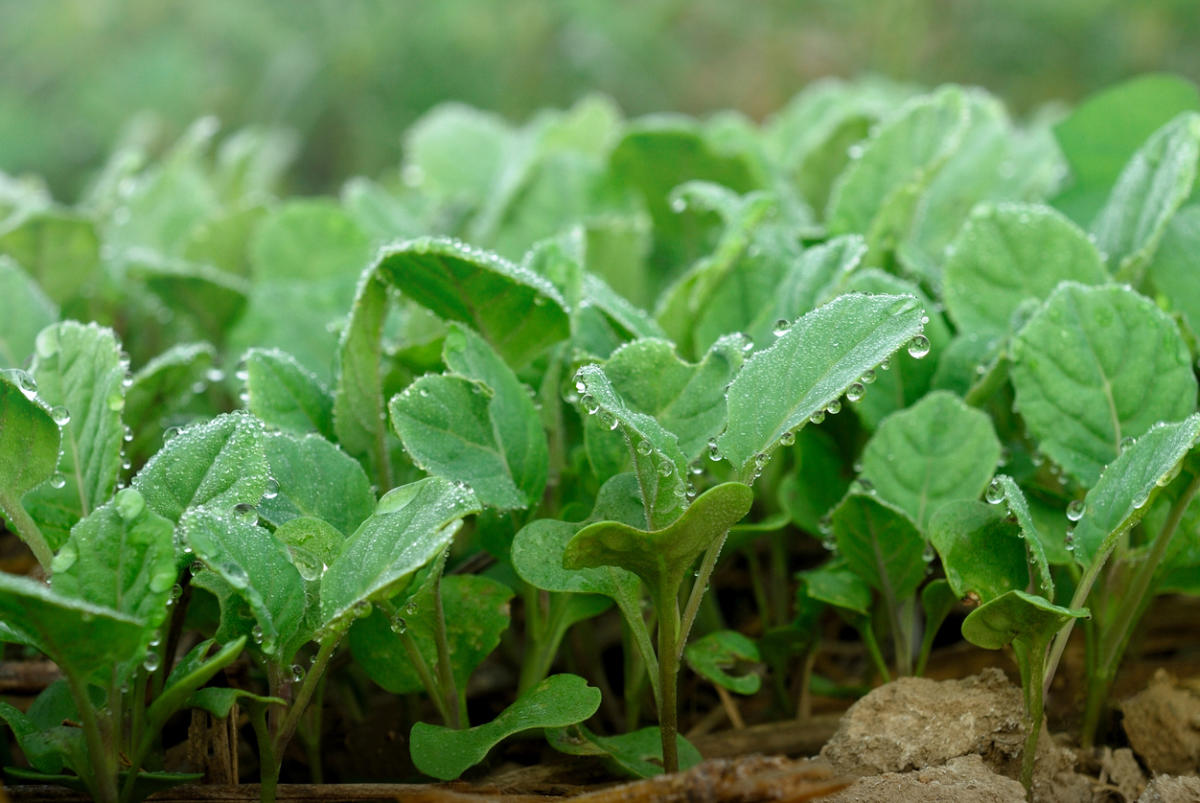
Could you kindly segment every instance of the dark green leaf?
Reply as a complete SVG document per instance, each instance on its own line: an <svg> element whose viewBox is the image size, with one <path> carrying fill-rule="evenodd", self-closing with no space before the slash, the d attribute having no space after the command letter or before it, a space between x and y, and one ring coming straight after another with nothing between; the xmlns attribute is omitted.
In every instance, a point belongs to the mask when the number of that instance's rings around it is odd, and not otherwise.
<svg viewBox="0 0 1200 803"><path fill-rule="evenodd" d="M923 556L925 541L910 518L901 510L871 495L851 491L831 514L831 522L838 551L849 568L873 588L882 594L890 606L894 606L913 595L924 578L927 564Z"/></svg>
<svg viewBox="0 0 1200 803"><path fill-rule="evenodd" d="M735 631L722 630L710 633L691 643L684 649L684 657L688 665L696 672L711 682L739 694L748 695L756 694L761 686L761 676L752 672L735 676L726 670L741 662L758 663L761 659L755 642Z"/></svg>

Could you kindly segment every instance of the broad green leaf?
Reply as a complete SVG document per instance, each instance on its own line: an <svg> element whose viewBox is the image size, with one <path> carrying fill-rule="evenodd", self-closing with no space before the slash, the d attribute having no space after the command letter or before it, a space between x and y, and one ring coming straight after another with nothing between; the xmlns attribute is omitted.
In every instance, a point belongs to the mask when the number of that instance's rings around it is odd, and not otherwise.
<svg viewBox="0 0 1200 803"><path fill-rule="evenodd" d="M346 541L341 551L325 573L321 584L320 617L323 627L329 627L342 622L347 616L362 613L375 600L389 597L415 572L439 554L451 541L463 518L482 509L470 490L440 478L429 478L394 489L381 499L375 511Z"/></svg>
<svg viewBox="0 0 1200 803"><path fill-rule="evenodd" d="M1029 581L1025 545L1018 525L1011 521L1005 507L967 499L958 499L945 505L934 515L929 528L929 538L941 558L946 577L956 597L961 598L971 595L979 601L988 602L1014 589L1025 589Z"/></svg>
<svg viewBox="0 0 1200 803"><path fill-rule="evenodd" d="M7 221L0 221L0 254L7 254L30 275L49 298L61 306L77 298L94 279L99 268L100 256L99 240L93 222L65 211L45 210Z"/></svg>
<svg viewBox="0 0 1200 803"><path fill-rule="evenodd" d="M569 335L569 318L562 299L555 287L537 274L497 256L448 239L422 238L384 249L374 270L381 278L401 289L406 296L444 319L470 324L512 367L520 367L546 348Z"/></svg>
<svg viewBox="0 0 1200 803"><path fill-rule="evenodd" d="M116 485L121 467L124 430L121 414L125 404L124 380L126 368L122 361L120 346L113 331L91 324L84 326L72 320L48 327L38 334L35 359L31 372L37 381L39 396L51 409L51 414L61 423L63 452L57 467L67 482L59 488L52 483L27 494L24 501L29 512L39 523L51 546L56 548L64 542L71 527L110 497Z"/></svg>
<svg viewBox="0 0 1200 803"><path fill-rule="evenodd" d="M333 396L318 377L285 352L275 349L252 348L244 356L245 390L248 395L247 408L268 425L299 434L315 432L327 439L333 439Z"/></svg>
<svg viewBox="0 0 1200 803"><path fill-rule="evenodd" d="M21 498L28 491L51 479L56 470L61 433L50 413L35 400L36 382L24 371L0 371L0 511L21 537L26 540L29 527L35 526L22 505ZM39 562L49 562L50 554L38 554ZM41 553L40 545L30 544Z"/></svg>
<svg viewBox="0 0 1200 803"><path fill-rule="evenodd" d="M432 593L418 593L390 619L380 609L358 622L349 631L349 644L356 661L372 680L388 691L397 694L424 692L424 687L401 640L406 637L411 639L429 667L436 666L437 654ZM472 673L498 645L510 619L509 604L514 592L502 583L486 577L473 575L447 575L441 579L440 587L451 666L457 688L465 689Z"/></svg>
<svg viewBox="0 0 1200 803"><path fill-rule="evenodd" d="M609 428L619 429L626 440L650 519L650 526L655 527L672 520L685 503L689 459L679 447L678 438L653 417L630 407L613 386L603 365L591 364L582 367L576 372L574 380L580 404L588 415L595 415Z"/></svg>
<svg viewBox="0 0 1200 803"><path fill-rule="evenodd" d="M1158 293L1156 299L1161 308L1181 314L1192 333L1200 332L1200 204L1193 204L1180 210L1169 223L1153 259L1148 268L1148 279Z"/></svg>
<svg viewBox="0 0 1200 803"><path fill-rule="evenodd" d="M1082 225L1089 223L1101 208L1113 185L1137 149L1156 131L1183 111L1200 111L1200 93L1194 83L1178 76L1167 74L1147 74L1130 79L1089 96L1063 120L1054 126L1054 135L1070 167L1071 185L1053 203Z"/></svg>
<svg viewBox="0 0 1200 803"><path fill-rule="evenodd" d="M298 282L339 278L353 283L371 259L373 251L372 242L351 216L332 201L319 199L289 201L271 214L257 227L250 246L250 256L253 274L258 280L279 280Z"/></svg>
<svg viewBox="0 0 1200 803"><path fill-rule="evenodd" d="M1157 421L1180 419L1196 408L1196 384L1189 353L1174 321L1145 297L1119 286L1090 287L1064 282L1018 334L1012 348L1011 374L1020 413L1041 451L1087 487L1095 484L1103 468L1121 452L1121 441L1127 437L1138 437Z"/></svg>
<svg viewBox="0 0 1200 803"><path fill-rule="evenodd" d="M755 642L734 630L723 630L710 633L688 644L684 651L684 657L689 667L709 681L736 693L746 695L756 694L761 686L761 677L753 672L737 675L732 674L727 670L740 662L758 663L761 658Z"/></svg>
<svg viewBox="0 0 1200 803"><path fill-rule="evenodd" d="M248 245L255 230L267 214L266 207L257 202L246 206L227 210L216 216L200 222L189 231L181 256L189 262L206 264L237 276L247 277L251 274L250 255Z"/></svg>
<svg viewBox="0 0 1200 803"><path fill-rule="evenodd" d="M333 376L333 369L338 353L339 334L345 324L346 313L354 301L356 282L352 277L338 277L333 279L302 281L271 280L255 282L250 292L244 313L228 333L225 341L228 352L241 353L252 347L273 348L286 351L323 382L329 382Z"/></svg>
<svg viewBox="0 0 1200 803"><path fill-rule="evenodd" d="M250 287L243 279L210 266L161 258L154 254L139 251L126 267L125 276L129 282L139 281L157 297L169 316L171 328L180 340L205 340L220 344L224 343L230 331L246 310Z"/></svg>
<svg viewBox="0 0 1200 803"><path fill-rule="evenodd" d="M333 413L333 424L338 443L353 457L360 461L374 481L383 482L391 477L387 448L387 433L383 383L381 372L382 346L381 340L388 309L388 291L385 282L373 269L369 269L361 278L347 325L339 340Z"/></svg>
<svg viewBox="0 0 1200 803"><path fill-rule="evenodd" d="M995 498L996 488L1003 494L1003 501L1009 515L1015 518L1025 543L1026 555L1029 566L1029 577L1032 590L1050 600L1054 600L1054 583L1050 571L1047 552L1054 549L1047 546L1047 541L1037 526L1031 509L1022 490L1010 476L1001 474L995 477L993 486L989 486L988 499Z"/></svg>
<svg viewBox="0 0 1200 803"><path fill-rule="evenodd" d="M840 559L813 570L802 572L797 575L802 583L797 591L798 607L801 595L847 611L866 616L870 610L872 599L871 586L858 574L847 567L846 562Z"/></svg>
<svg viewBox="0 0 1200 803"><path fill-rule="evenodd" d="M146 710L146 716L149 732L156 733L171 715L187 705L205 708L209 706L199 705L192 699L195 693L220 671L239 657L246 643L245 638L240 638L226 644L210 655L210 651L216 643L213 639L204 640L187 652L170 672L164 684L163 689Z"/></svg>
<svg viewBox="0 0 1200 803"><path fill-rule="evenodd" d="M314 434L299 436L287 433L266 433L263 438L263 446L273 483L269 479L258 509L259 516L277 527L296 517L314 517L325 521L344 534L351 534L375 509L375 497L368 479L360 465L331 443Z"/></svg>
<svg viewBox="0 0 1200 803"><path fill-rule="evenodd" d="M584 679L574 675L560 674L547 678L519 698L492 721L469 729L456 730L419 722L412 727L410 738L410 749L414 764L422 773L443 780L452 780L485 758L488 752L502 740L516 733L535 728L565 727L588 719L600 707L601 691L588 685Z"/></svg>
<svg viewBox="0 0 1200 803"><path fill-rule="evenodd" d="M653 726L614 736L600 736L581 724L563 728L547 729L545 735L551 747L568 755L602 757L615 772L635 778L649 778L663 774L662 757L662 738L660 728ZM679 766L681 771L689 769L703 760L698 750L681 734L676 733Z"/></svg>
<svg viewBox="0 0 1200 803"><path fill-rule="evenodd" d="M200 509L186 512L179 522L183 541L193 549L195 557L229 585L248 604L259 627L255 640L268 655L278 654L278 660L286 663L295 649L302 645L295 643L306 608L304 580L291 561L287 548L264 529L257 527L247 514Z"/></svg>
<svg viewBox="0 0 1200 803"><path fill-rule="evenodd" d="M915 299L907 296L872 296L852 294L841 297L798 319L771 347L753 354L731 385L727 397L730 424L718 441L719 453L744 476L760 454L767 455L787 434L793 432L843 394L850 385L921 333L923 312Z"/></svg>
<svg viewBox="0 0 1200 803"><path fill-rule="evenodd" d="M577 533L568 544L563 556L563 568L572 569L617 566L637 574L656 595L675 591L696 559L749 512L754 496L749 487L740 483L724 483L710 489L695 499L679 518L663 529L647 531L620 522L604 521L589 525Z"/></svg>
<svg viewBox="0 0 1200 803"><path fill-rule="evenodd" d="M1000 649L1016 639L1023 638L1045 640L1062 626L1072 619L1085 618L1090 614L1085 610L1075 610L1055 605L1043 598L1015 588L982 605L967 616L962 625L962 636L970 642L986 649ZM1042 655L1031 656L1033 660L1044 660Z"/></svg>
<svg viewBox="0 0 1200 803"><path fill-rule="evenodd" d="M274 530L275 537L287 547L292 562L305 580L311 582L319 580L324 571L340 550L346 535L327 522L317 518L303 516L288 519ZM264 513L260 505L260 517Z"/></svg>
<svg viewBox="0 0 1200 803"><path fill-rule="evenodd" d="M1062 280L1070 280L1089 285L1104 284L1109 278L1097 248L1085 233L1067 218L1049 207L1031 204L987 204L976 206L953 241L944 269L944 300L948 314L961 332L972 332L994 340L1008 335L1013 312L1026 299L1044 300Z"/></svg>
<svg viewBox="0 0 1200 803"><path fill-rule="evenodd" d="M1173 478L1179 464L1200 438L1200 414L1194 414L1179 423L1153 425L1132 444L1123 449L1100 475L1098 480L1084 498L1084 510L1071 535L1075 560L1086 569L1095 560L1105 560L1120 536L1148 513L1150 495Z"/></svg>
<svg viewBox="0 0 1200 803"><path fill-rule="evenodd" d="M709 438L716 436L725 425L726 417L725 388L736 375L744 360L744 339L728 335L718 340L699 363L691 364L679 359L671 343L663 340L639 340L625 345L613 352L604 364L604 370L614 389L630 408L653 417L669 432L676 436L680 450L688 461L695 461L706 453ZM610 433L597 414L586 418L585 437L618 439L619 433Z"/></svg>
<svg viewBox="0 0 1200 803"><path fill-rule="evenodd" d="M360 176L348 180L342 187L340 198L343 207L352 215L363 230L378 242L415 237L422 233L422 224L418 221L416 209L381 184L370 179Z"/></svg>
<svg viewBox="0 0 1200 803"><path fill-rule="evenodd" d="M0 368L18 368L23 366L34 351L35 338L38 332L58 319L58 308L22 269L8 257L0 256L0 298L5 298L6 312L0 323Z"/></svg>
<svg viewBox="0 0 1200 803"><path fill-rule="evenodd" d="M891 250L907 232L920 195L940 169L961 145L969 123L967 96L959 87L949 86L908 102L863 145L860 157L852 161L833 186L826 215L827 226L831 234L863 233L874 256Z"/></svg>
<svg viewBox="0 0 1200 803"><path fill-rule="evenodd" d="M268 487L269 470L264 450L262 424L247 414L235 413L219 416L209 422L188 427L171 438L134 478L132 486L142 494L148 506L156 513L177 522L186 510L203 506L227 513L238 505L257 505Z"/></svg>
<svg viewBox="0 0 1200 803"><path fill-rule="evenodd" d="M162 428L190 418L187 408L210 383L224 378L224 373L213 367L217 354L216 349L208 343L190 343L173 346L152 359L133 375L132 382L126 391L123 419L139 424L136 428L130 426L125 435L133 434L133 440L125 445L126 458L137 463L143 462L162 443L163 435Z"/></svg>
<svg viewBox="0 0 1200 803"><path fill-rule="evenodd" d="M160 626L169 613L168 598L177 579L172 523L146 507L145 501L135 489L127 488L118 492L113 500L98 508L77 524L51 564L55 593L118 611L145 622L151 630Z"/></svg>
<svg viewBox="0 0 1200 803"><path fill-rule="evenodd" d="M1106 255L1110 266L1117 277L1139 284L1171 218L1192 192L1200 159L1200 113L1191 112L1180 115L1153 135L1134 155L1119 177L1108 200L1091 227L1100 251Z"/></svg>
<svg viewBox="0 0 1200 803"><path fill-rule="evenodd" d="M404 175L407 183L431 194L462 202L481 203L486 197L503 166L513 135L506 123L498 116L456 103L446 103L436 107L421 118L406 132Z"/></svg>
<svg viewBox="0 0 1200 803"><path fill-rule="evenodd" d="M969 407L957 397L945 391L937 391L927 395L916 404L885 419L863 449L861 476L869 481L881 498L898 506L923 530L941 505L956 499L977 499L987 485L1002 452L990 419L985 413Z"/></svg>
<svg viewBox="0 0 1200 803"><path fill-rule="evenodd" d="M501 509L534 507L541 497L548 473L548 447L540 418L526 388L481 337L469 330L453 324L444 342L444 361L453 374L423 376L388 404L392 425L415 462L431 473L470 485L483 505Z"/></svg>
<svg viewBox="0 0 1200 803"><path fill-rule="evenodd" d="M38 772L50 774L61 772L65 764L75 769L75 758L87 755L82 728L62 725L64 720L78 721L78 712L69 693L65 678L55 682L34 701L28 715L6 702L0 702L0 717L10 728L17 745L32 768ZM49 696L62 703L57 708L57 717L48 720L35 714L35 708Z"/></svg>
<svg viewBox="0 0 1200 803"><path fill-rule="evenodd" d="M796 435L795 444L791 451L795 465L794 469L782 478L779 488L780 502L794 523L809 534L816 535L820 529L820 521L842 498L850 484L847 467L836 442L828 433L818 427L803 427Z"/></svg>
<svg viewBox="0 0 1200 803"><path fill-rule="evenodd" d="M56 593L50 587L29 578L0 573L0 620L66 671L75 673L85 679L98 670L131 660L144 643L147 628L143 621L120 612Z"/></svg>
<svg viewBox="0 0 1200 803"><path fill-rule="evenodd" d="M105 241L121 253L137 249L149 249L165 255L177 256L187 241L187 235L196 225L218 213L219 202L211 182L200 164L200 153L205 146L194 147L189 144L186 149L191 152L177 151L129 182L129 191L122 194L121 213L113 215L105 230ZM215 132L203 118L193 125L191 131L199 134L193 142L208 141ZM184 139L190 139L190 132L185 132Z"/></svg>
<svg viewBox="0 0 1200 803"><path fill-rule="evenodd" d="M884 597L893 607L913 595L924 578L927 564L923 556L925 541L913 522L903 510L883 501L873 494L858 493L852 490L831 513L831 524L838 551L850 569Z"/></svg>

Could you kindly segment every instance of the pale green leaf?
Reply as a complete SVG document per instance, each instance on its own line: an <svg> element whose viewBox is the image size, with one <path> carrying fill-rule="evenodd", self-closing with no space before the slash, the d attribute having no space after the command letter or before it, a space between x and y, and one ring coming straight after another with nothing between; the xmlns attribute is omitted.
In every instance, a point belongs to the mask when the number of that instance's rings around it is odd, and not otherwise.
<svg viewBox="0 0 1200 803"><path fill-rule="evenodd" d="M253 275L260 280L285 280L290 282L337 279L354 282L372 258L373 248L370 239L353 218L334 202L322 199L292 200L271 213L257 228L250 245L250 256Z"/></svg>
<svg viewBox="0 0 1200 803"><path fill-rule="evenodd" d="M57 464L61 433L47 409L34 400L36 384L26 373L19 371L0 371L0 511L20 535L24 529L16 520L28 521L28 515L20 501L24 494L52 477ZM39 555L39 559L48 560L49 555Z"/></svg>
<svg viewBox="0 0 1200 803"><path fill-rule="evenodd" d="M0 298L5 298L6 312L0 323L0 368L15 368L24 366L34 350L34 341L38 332L58 319L58 308L19 266L8 257L0 256Z"/></svg>
<svg viewBox="0 0 1200 803"><path fill-rule="evenodd" d="M1075 610L1055 605L1042 597L1015 588L988 602L971 612L964 621L962 627L963 637L971 643L986 649L1000 649L1012 641L1024 639L1044 643L1055 632L1072 619L1085 618L1090 614L1085 610ZM1029 660L1044 660L1043 654L1029 656Z"/></svg>
<svg viewBox="0 0 1200 803"><path fill-rule="evenodd" d="M269 433L263 437L263 447L274 483L269 482L259 506L259 516L277 527L296 517L314 517L325 521L344 534L351 534L375 509L375 497L368 479L360 465L334 445L314 434L299 436L287 433Z"/></svg>
<svg viewBox="0 0 1200 803"><path fill-rule="evenodd" d="M46 210L0 222L0 254L7 254L31 276L50 299L61 305L76 299L93 280L99 269L100 255L99 239L92 221L63 211Z"/></svg>
<svg viewBox="0 0 1200 803"><path fill-rule="evenodd" d="M299 434L315 432L328 439L333 439L333 396L317 376L295 360L291 355L277 349L252 348L244 356L245 390L249 397L246 405L248 409L267 424L283 430Z"/></svg>
<svg viewBox="0 0 1200 803"><path fill-rule="evenodd" d="M1194 333L1200 332L1200 204L1193 204L1182 209L1173 217L1166 230L1148 270L1147 277L1158 292L1156 299L1163 308L1182 315L1188 327Z"/></svg>

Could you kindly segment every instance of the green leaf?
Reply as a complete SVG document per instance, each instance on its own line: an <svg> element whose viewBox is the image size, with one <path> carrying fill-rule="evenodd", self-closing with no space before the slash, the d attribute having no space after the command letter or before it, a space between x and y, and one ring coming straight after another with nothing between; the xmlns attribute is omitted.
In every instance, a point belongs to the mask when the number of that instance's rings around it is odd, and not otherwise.
<svg viewBox="0 0 1200 803"><path fill-rule="evenodd" d="M516 733L535 728L565 727L588 719L600 707L601 691L588 685L584 679L574 675L558 674L547 678L519 698L492 721L469 729L455 730L420 722L413 725L410 737L410 748L414 764L422 773L443 780L452 780L485 758L488 752L502 740Z"/></svg>
<svg viewBox="0 0 1200 803"><path fill-rule="evenodd" d="M382 345L381 341L388 308L388 293L386 283L372 268L362 275L350 313L349 323L343 331L338 345L337 376L334 399L333 422L337 442L353 457L359 460L372 478L380 483L390 479L390 466L387 450L383 382L381 371Z"/></svg>
<svg viewBox="0 0 1200 803"><path fill-rule="evenodd" d="M112 331L93 324L85 325L67 320L43 330L37 337L37 353L31 372L37 381L39 395L62 424L62 454L58 466L66 481L62 487L54 487L55 483L43 486L26 495L25 505L55 549L64 542L71 527L112 496L121 468L124 428L121 415L125 404L125 370L116 336Z"/></svg>
<svg viewBox="0 0 1200 803"><path fill-rule="evenodd" d="M99 240L92 221L67 212L52 210L46 210L0 222L0 254L7 254L31 276L50 299L61 305L75 300L94 279L99 269Z"/></svg>
<svg viewBox="0 0 1200 803"><path fill-rule="evenodd" d="M790 450L796 467L780 480L780 503L795 524L809 534L817 534L820 530L820 521L842 498L850 484L847 469L837 443L828 433L818 427L803 427L796 435L795 446Z"/></svg>
<svg viewBox="0 0 1200 803"><path fill-rule="evenodd" d="M379 276L402 290L407 297L445 319L469 324L513 367L520 368L548 346L569 336L569 320L564 301L556 289L538 274L513 264L494 254L475 249L453 240L433 238L421 238L384 249L375 268Z"/></svg>
<svg viewBox="0 0 1200 803"><path fill-rule="evenodd" d="M133 439L125 445L126 459L136 464L144 462L162 442L163 434L161 427L195 416L187 412L188 408L197 398L197 389L201 389L210 382L223 379L223 373L213 367L217 350L209 343L187 343L173 346L152 359L133 375L131 384L126 391L124 420L140 424L136 430L132 427L127 428L126 435L133 434Z"/></svg>
<svg viewBox="0 0 1200 803"><path fill-rule="evenodd" d="M180 519L182 538L194 551L195 557L229 585L249 606L260 629L255 639L265 654L278 656L278 660L285 663L303 642L295 643L306 608L305 582L291 560L287 548L267 531L246 520L241 513L228 514L211 510L191 510Z"/></svg>
<svg viewBox="0 0 1200 803"><path fill-rule="evenodd" d="M1071 536L1075 560L1086 569L1093 561L1106 559L1120 537L1149 511L1149 496L1172 479L1179 464L1200 438L1200 414L1193 414L1184 420L1170 424L1159 423L1153 426L1119 454L1100 475L1099 479L1085 497L1082 516L1076 524Z"/></svg>
<svg viewBox="0 0 1200 803"><path fill-rule="evenodd" d="M752 672L740 675L732 675L726 670L736 665L739 661L758 663L761 659L758 648L752 640L735 631L723 630L710 633L688 645L684 651L684 658L693 671L713 683L739 694L748 695L756 694L761 686L762 677Z"/></svg>
<svg viewBox="0 0 1200 803"><path fill-rule="evenodd" d="M376 502L370 483L361 466L334 445L315 434L300 436L282 432L266 434L263 439L263 448L274 484L269 481L258 509L260 517L277 527L296 517L314 517L325 521L344 534L351 534L374 510Z"/></svg>
<svg viewBox="0 0 1200 803"><path fill-rule="evenodd" d="M1054 583L1050 572L1047 551L1055 551L1055 546L1047 546L1047 539L1043 536L1034 519L1033 514L1022 490L1011 477L1002 474L995 477L993 486L989 487L989 499L994 498L996 487L1003 495L1003 499L1009 515L1015 518L1025 543L1026 555L1029 566L1029 577L1032 590L1050 600L1054 600Z"/></svg>
<svg viewBox="0 0 1200 803"><path fill-rule="evenodd" d="M195 691L185 700L184 707L202 709L218 719L223 719L229 716L235 704L241 703L244 707L274 705L285 706L288 702L278 697L262 696L242 689L223 687L205 687Z"/></svg>
<svg viewBox="0 0 1200 803"><path fill-rule="evenodd" d="M949 86L908 102L887 122L883 123L862 148L861 156L852 161L833 186L826 215L827 226L831 234L864 233L874 257L892 249L909 228L919 197L939 170L961 145L969 123L967 95L959 87Z"/></svg>
<svg viewBox="0 0 1200 803"><path fill-rule="evenodd" d="M443 103L425 114L406 132L404 173L408 182L434 195L475 203L483 202L501 169L513 135L504 121L498 116L456 103Z"/></svg>
<svg viewBox="0 0 1200 803"><path fill-rule="evenodd" d="M925 540L905 512L871 494L856 493L852 490L831 513L831 524L838 551L849 568L870 586L880 592L892 607L912 596L924 579L927 565L923 555Z"/></svg>
<svg viewBox="0 0 1200 803"><path fill-rule="evenodd" d="M234 413L220 416L209 422L188 427L171 438L134 478L132 486L144 496L148 506L156 513L177 522L186 510L202 506L226 512L241 504L257 506L268 486L268 465L264 450L262 424L248 414Z"/></svg>
<svg viewBox="0 0 1200 803"><path fill-rule="evenodd" d="M949 583L958 599L973 594L979 601L988 602L1014 589L1025 589L1029 581L1025 545L1018 525L1010 519L1005 507L961 498L944 505L933 518L929 530L929 538L940 557Z"/></svg>
<svg viewBox="0 0 1200 803"><path fill-rule="evenodd" d="M1192 333L1200 332L1200 204L1193 204L1180 210L1169 223L1148 270L1147 277L1157 292L1156 300L1163 309L1181 314Z"/></svg>
<svg viewBox="0 0 1200 803"><path fill-rule="evenodd" d="M267 214L267 208L259 202L254 202L249 205L230 209L197 224L189 231L181 256L189 262L209 265L237 276L248 277L251 269L247 245L250 241L253 233Z"/></svg>
<svg viewBox="0 0 1200 803"><path fill-rule="evenodd" d="M17 264L7 257L0 255L0 298L6 299L6 314L0 322L0 368L22 367L33 352L35 339L38 332L58 319L58 308Z"/></svg>
<svg viewBox="0 0 1200 803"><path fill-rule="evenodd" d="M370 239L353 218L334 202L322 199L291 200L273 212L258 226L250 245L250 256L253 274L259 280L309 281L339 278L354 282L371 259L373 248Z"/></svg>
<svg viewBox="0 0 1200 803"><path fill-rule="evenodd" d="M1021 303L1028 299L1045 300L1061 281L1069 280L1088 285L1098 285L1108 281L1108 275L1098 251L1085 232L1060 213L1048 207L1034 204L988 204L976 206L953 241L944 269L944 299L947 311L959 330L979 334L991 340L1005 337L1009 332L1013 314Z"/></svg>
<svg viewBox="0 0 1200 803"><path fill-rule="evenodd" d="M1054 135L1070 167L1072 182L1066 192L1055 199L1054 204L1083 225L1090 222L1103 205L1106 197L1129 160L1146 139L1182 111L1200 111L1200 93L1194 83L1179 76L1159 73L1139 76L1107 88L1090 96L1054 127Z"/></svg>
<svg viewBox="0 0 1200 803"><path fill-rule="evenodd" d="M847 387L921 333L923 313L915 298L904 296L872 296L852 294L841 297L798 319L771 347L753 354L731 385L727 397L730 424L718 441L719 452L744 476L758 455L771 452L786 434L795 431L846 391Z"/></svg>
<svg viewBox="0 0 1200 803"><path fill-rule="evenodd" d="M115 663L123 663L136 656L143 645L147 630L144 621L120 612L56 593L47 586L28 578L0 573L0 619L9 628L49 657L65 671L74 673L84 679L101 669L108 669Z"/></svg>
<svg viewBox="0 0 1200 803"><path fill-rule="evenodd" d="M1043 598L1020 590L1011 590L975 609L967 616L962 625L962 636L971 643L986 649L1000 649L1015 639L1026 638L1047 638L1070 620L1089 617L1087 610L1075 610L1055 605ZM1030 656L1034 660L1044 660L1042 655Z"/></svg>
<svg viewBox="0 0 1200 803"><path fill-rule="evenodd" d="M600 736L581 724L561 728L546 729L545 737L552 748L568 755L602 757L615 773L636 778L650 778L663 774L661 729L653 726L614 736ZM681 734L676 733L679 769L684 771L698 764L703 760L698 750Z"/></svg>
<svg viewBox="0 0 1200 803"><path fill-rule="evenodd" d="M345 541L345 534L327 522L317 518L302 516L288 519L276 528L274 534L276 539L286 546L293 564L305 580L311 582L319 580L329 563L333 561ZM263 515L261 506L258 514Z"/></svg>
<svg viewBox="0 0 1200 803"><path fill-rule="evenodd" d="M443 359L454 374L422 377L390 401L389 410L393 427L415 462L433 474L469 484L483 505L501 509L534 507L541 497L548 473L548 447L540 418L525 387L480 336L455 324L446 336Z"/></svg>
<svg viewBox="0 0 1200 803"><path fill-rule="evenodd" d="M954 499L977 499L987 485L1001 454L1001 448L988 415L967 405L951 393L936 391L925 396L920 402L885 419L863 449L861 476L869 481L881 498L900 507L924 530L940 506Z"/></svg>
<svg viewBox="0 0 1200 803"><path fill-rule="evenodd" d="M347 616L361 614L375 600L392 596L411 575L431 560L449 544L463 517L481 511L478 501L469 490L441 478L427 478L392 490L381 499L375 511L346 541L341 551L325 573L321 582L320 619L325 628L341 623Z"/></svg>
<svg viewBox="0 0 1200 803"><path fill-rule="evenodd" d="M118 492L113 500L98 508L77 524L51 564L55 593L118 611L145 622L148 628L159 628L169 613L168 598L177 579L172 523L147 508L141 494L129 487Z"/></svg>
<svg viewBox="0 0 1200 803"><path fill-rule="evenodd" d="M244 355L245 389L248 395L247 408L268 425L297 434L315 432L327 439L334 439L332 395L318 377L285 352L275 349L252 348Z"/></svg>
<svg viewBox="0 0 1200 803"><path fill-rule="evenodd" d="M26 539L26 531L17 520L28 521L28 515L21 503L22 496L52 477L56 469L61 432L47 409L36 401L36 382L24 371L0 371L0 511L14 527L14 531Z"/></svg>
<svg viewBox="0 0 1200 803"><path fill-rule="evenodd" d="M333 368L339 352L339 335L345 324L346 313L354 301L356 284L351 276L322 280L298 281L275 280L259 281L253 285L243 314L227 334L225 341L227 350L238 354L252 347L281 349L288 353L323 382L329 382L333 375ZM304 310L301 316L295 310Z"/></svg>
<svg viewBox="0 0 1200 803"><path fill-rule="evenodd" d="M1180 419L1196 408L1196 384L1189 353L1174 321L1145 297L1119 286L1090 287L1064 282L1018 334L1012 348L1011 374L1018 406L1030 433L1038 440L1039 449L1087 487L1095 484L1103 467L1120 454L1122 438L1139 436L1157 421Z"/></svg>
<svg viewBox="0 0 1200 803"><path fill-rule="evenodd" d="M194 700L195 693L220 671L237 659L245 646L245 637L226 644L209 656L210 651L215 644L215 640L209 639L202 641L186 653L171 671L166 680L161 693L155 698L146 711L147 731L156 734L172 714L186 706L210 708ZM234 689L225 689L227 693Z"/></svg>
<svg viewBox="0 0 1200 803"><path fill-rule="evenodd" d="M871 587L860 575L848 568L844 561L838 560L814 569L797 574L802 583L797 592L798 601L802 594L807 597L862 616L868 615L872 601Z"/></svg>
<svg viewBox="0 0 1200 803"><path fill-rule="evenodd" d="M424 687L402 642L405 637L411 639L429 667L436 666L437 658L434 603L432 584L427 593L417 593L391 619L380 610L354 624L349 633L349 644L356 661L377 684L395 694L423 692ZM514 592L506 585L486 577L471 575L447 575L441 579L440 590L444 612L451 667L457 688L465 689L472 673L497 646L510 621L509 604Z"/></svg>
<svg viewBox="0 0 1200 803"><path fill-rule="evenodd" d="M170 316L171 327L180 339L202 340L223 343L247 307L247 296L250 290L245 280L210 266L162 258L155 254L139 251L126 267L126 279L141 281L159 300Z"/></svg>
<svg viewBox="0 0 1200 803"><path fill-rule="evenodd" d="M1190 112L1180 115L1153 135L1134 155L1119 177L1106 204L1091 227L1100 251L1107 254L1109 265L1118 278L1140 284L1146 266L1152 258L1171 218L1192 192L1200 159L1200 113Z"/></svg>
<svg viewBox="0 0 1200 803"><path fill-rule="evenodd" d="M732 482L713 487L695 499L679 518L663 529L647 531L620 522L604 521L592 524L579 531L568 544L563 557L563 568L572 569L617 566L637 574L651 590L654 596L677 589L695 560L749 512L754 493L744 484Z"/></svg>

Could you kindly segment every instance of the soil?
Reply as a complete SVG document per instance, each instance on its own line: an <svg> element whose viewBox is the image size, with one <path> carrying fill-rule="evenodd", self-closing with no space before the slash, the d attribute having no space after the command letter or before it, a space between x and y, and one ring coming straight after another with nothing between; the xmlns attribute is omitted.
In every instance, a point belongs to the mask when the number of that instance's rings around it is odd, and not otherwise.
<svg viewBox="0 0 1200 803"><path fill-rule="evenodd" d="M1195 682L1184 684L1160 668L1146 690L1135 695L1122 703L1123 727L1131 745L1152 772L1177 775L1196 772L1200 765L1200 685Z"/></svg>

